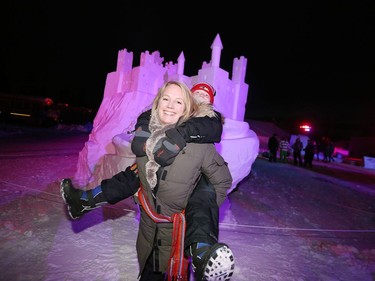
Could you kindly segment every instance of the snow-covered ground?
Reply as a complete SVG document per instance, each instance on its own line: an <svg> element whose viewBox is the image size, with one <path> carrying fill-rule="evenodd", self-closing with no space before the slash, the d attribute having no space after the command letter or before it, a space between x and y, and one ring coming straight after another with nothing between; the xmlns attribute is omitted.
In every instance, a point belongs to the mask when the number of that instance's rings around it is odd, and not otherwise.
<svg viewBox="0 0 375 281"><path fill-rule="evenodd" d="M368 281L375 279L375 173L368 170L335 164L315 163L314 169L305 169L288 164L274 163L258 158L253 164L251 174L240 183L235 191L231 193L221 210L220 240L228 244L234 252L236 265L232 281L340 280L345 281L359 280ZM76 171L77 156L89 136L81 130L8 129L3 130L0 139L0 203L1 213L0 244L0 272L1 280L80 280L136 281L138 270L135 248L135 243L138 226L138 210L131 198L112 206L107 206L96 210L73 222L68 218L65 206L59 192L59 181L64 177L72 177Z"/></svg>

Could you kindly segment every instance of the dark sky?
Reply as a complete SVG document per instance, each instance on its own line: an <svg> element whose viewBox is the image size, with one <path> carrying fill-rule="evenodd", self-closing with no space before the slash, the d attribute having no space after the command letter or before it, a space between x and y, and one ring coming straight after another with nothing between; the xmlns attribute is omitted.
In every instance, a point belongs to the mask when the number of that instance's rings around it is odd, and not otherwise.
<svg viewBox="0 0 375 281"><path fill-rule="evenodd" d="M118 51L125 48L134 53L134 66L138 66L141 52L159 50L164 62L171 61L175 62L182 50L186 58L185 75L196 75L203 61L210 61L211 45L216 35L220 35L224 48L221 55L221 67L230 73L234 57L245 56L248 60L246 82L250 86L247 105L246 119L272 120L286 127L295 127L299 121L306 120L325 134L350 135L375 135L375 1L331 1L257 1L262 3L237 4L231 1L214 9L203 7L203 2L190 1L168 4L146 4L142 1L3 1L1 12L0 75L0 92L51 97L58 102L67 102L73 105L98 108L102 98L107 73L115 71Z"/></svg>

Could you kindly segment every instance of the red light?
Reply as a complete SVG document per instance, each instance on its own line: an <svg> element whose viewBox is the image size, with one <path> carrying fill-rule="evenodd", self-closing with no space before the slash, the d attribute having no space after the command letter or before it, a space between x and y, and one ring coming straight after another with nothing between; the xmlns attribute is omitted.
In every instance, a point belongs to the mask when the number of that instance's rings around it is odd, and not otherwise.
<svg viewBox="0 0 375 281"><path fill-rule="evenodd" d="M300 128L301 129L305 131L306 132L310 132L312 128L310 127L312 126L306 125L301 125Z"/></svg>
<svg viewBox="0 0 375 281"><path fill-rule="evenodd" d="M44 101L47 106L51 106L53 104L53 100L49 98L45 98Z"/></svg>

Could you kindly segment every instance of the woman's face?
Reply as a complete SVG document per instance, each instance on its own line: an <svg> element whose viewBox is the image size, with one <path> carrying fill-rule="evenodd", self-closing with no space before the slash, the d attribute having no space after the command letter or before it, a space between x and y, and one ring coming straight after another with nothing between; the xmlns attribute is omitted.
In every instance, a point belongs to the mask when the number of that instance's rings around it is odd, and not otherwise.
<svg viewBox="0 0 375 281"><path fill-rule="evenodd" d="M185 103L183 98L183 94L181 89L178 85L171 84L166 87L163 94L160 99L158 103L158 112L159 118L162 124L168 125L169 124L173 124L177 123L179 119L183 114L185 110Z"/></svg>

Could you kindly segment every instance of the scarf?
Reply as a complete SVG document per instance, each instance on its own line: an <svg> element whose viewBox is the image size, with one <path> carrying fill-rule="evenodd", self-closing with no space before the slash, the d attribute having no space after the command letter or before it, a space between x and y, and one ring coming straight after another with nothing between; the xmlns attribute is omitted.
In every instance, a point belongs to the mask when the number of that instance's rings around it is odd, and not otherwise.
<svg viewBox="0 0 375 281"><path fill-rule="evenodd" d="M167 125L162 125L156 113L152 111L150 120L149 129L151 133L150 137L146 140L146 154L148 157L148 161L145 166L146 170L146 178L152 190L154 189L157 183L157 172L160 166L154 159L154 155L153 152L158 148L154 148L160 139L166 136L164 132L175 126L175 124Z"/></svg>
<svg viewBox="0 0 375 281"><path fill-rule="evenodd" d="M185 209L180 213L174 213L171 217L163 215L156 213L153 209L149 204L147 199L144 193L142 185L138 193L138 197L143 208L148 215L154 222L158 223L169 222L173 223L172 243L172 247L171 254L169 259L167 273L168 277L167 281L188 281L188 271L189 261L184 255L184 244L186 228Z"/></svg>

